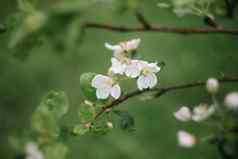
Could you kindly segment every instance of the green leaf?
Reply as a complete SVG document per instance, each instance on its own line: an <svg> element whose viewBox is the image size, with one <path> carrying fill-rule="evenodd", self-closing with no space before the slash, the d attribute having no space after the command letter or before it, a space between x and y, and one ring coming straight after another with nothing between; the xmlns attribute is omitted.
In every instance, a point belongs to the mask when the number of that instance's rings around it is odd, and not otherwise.
<svg viewBox="0 0 238 159"><path fill-rule="evenodd" d="M39 107L39 110L37 111L40 111L48 113L54 116L57 120L59 119L68 112L69 106L68 100L66 94L62 91L50 91L46 97L44 97L42 102Z"/></svg>
<svg viewBox="0 0 238 159"><path fill-rule="evenodd" d="M34 130L38 133L43 134L50 137L57 137L59 134L59 122L63 115L67 113L69 106L67 98L64 92L60 91L51 91L44 97L42 101L33 114L32 121L32 126Z"/></svg>
<svg viewBox="0 0 238 159"><path fill-rule="evenodd" d="M118 115L120 119L119 120L119 125L122 130L130 131L134 131L135 130L134 126L135 128L135 121L134 119L128 112L124 111L114 110L116 111L112 111L117 115Z"/></svg>
<svg viewBox="0 0 238 159"><path fill-rule="evenodd" d="M81 104L79 107L79 111L78 112L79 118L81 123L89 123L93 121L94 119L95 110L93 106L90 106L85 104Z"/></svg>
<svg viewBox="0 0 238 159"><path fill-rule="evenodd" d="M85 73L80 76L80 86L83 93L85 97L92 101L93 101L97 100L96 95L96 89L91 86L91 82L94 77L96 74L97 73L87 72L89 73Z"/></svg>
<svg viewBox="0 0 238 159"><path fill-rule="evenodd" d="M65 145L61 143L52 143L54 144L47 145L44 149L44 158L47 159L66 159L68 152L68 147Z"/></svg>

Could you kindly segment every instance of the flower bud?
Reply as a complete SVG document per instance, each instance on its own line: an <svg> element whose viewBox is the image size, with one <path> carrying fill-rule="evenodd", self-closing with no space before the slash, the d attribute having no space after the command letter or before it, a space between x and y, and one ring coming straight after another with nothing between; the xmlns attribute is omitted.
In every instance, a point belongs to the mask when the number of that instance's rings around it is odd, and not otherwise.
<svg viewBox="0 0 238 159"><path fill-rule="evenodd" d="M218 92L219 84L218 80L214 78L210 78L207 80L206 87L208 92L212 94L214 94Z"/></svg>
<svg viewBox="0 0 238 159"><path fill-rule="evenodd" d="M107 123L107 127L111 129L113 128L113 123L109 121Z"/></svg>
<svg viewBox="0 0 238 159"><path fill-rule="evenodd" d="M177 135L179 146L187 148L189 148L193 147L196 143L196 138L194 136L187 132L182 130L180 130L177 134Z"/></svg>
<svg viewBox="0 0 238 159"><path fill-rule="evenodd" d="M225 105L230 109L238 109L238 92L231 92L233 93L228 93L230 94L226 95L225 100Z"/></svg>

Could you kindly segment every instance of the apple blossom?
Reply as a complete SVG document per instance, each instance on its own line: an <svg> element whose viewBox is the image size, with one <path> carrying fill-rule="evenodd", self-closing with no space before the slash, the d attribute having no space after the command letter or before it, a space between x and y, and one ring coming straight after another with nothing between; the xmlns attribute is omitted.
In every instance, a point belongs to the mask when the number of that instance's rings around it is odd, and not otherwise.
<svg viewBox="0 0 238 159"><path fill-rule="evenodd" d="M157 63L149 63L145 61L140 61L139 68L140 66L141 73L138 79L137 80L137 85L139 90L147 89L148 88L152 88L156 85L158 80L157 79L156 73L160 71L160 67L157 66Z"/></svg>
<svg viewBox="0 0 238 159"><path fill-rule="evenodd" d="M196 143L196 139L195 136L194 136L191 134L185 131L181 130L179 132L178 130L177 136L178 140L178 144L182 147L189 148L193 147Z"/></svg>
<svg viewBox="0 0 238 159"><path fill-rule="evenodd" d="M198 106L193 109L193 111L192 120L196 122L200 122L205 120L211 116L215 111L215 107L213 106L208 107L207 105L203 104L202 104Z"/></svg>
<svg viewBox="0 0 238 159"><path fill-rule="evenodd" d="M116 83L115 82L111 77L99 74L95 76L91 82L91 86L95 88L96 88L96 95L98 99L107 99L109 96L110 94L113 98L117 99L119 98L121 94L121 90L120 86Z"/></svg>
<svg viewBox="0 0 238 159"><path fill-rule="evenodd" d="M192 114L189 108L185 106L181 107L178 111L174 113L175 118L180 121L184 122L188 121L192 119Z"/></svg>

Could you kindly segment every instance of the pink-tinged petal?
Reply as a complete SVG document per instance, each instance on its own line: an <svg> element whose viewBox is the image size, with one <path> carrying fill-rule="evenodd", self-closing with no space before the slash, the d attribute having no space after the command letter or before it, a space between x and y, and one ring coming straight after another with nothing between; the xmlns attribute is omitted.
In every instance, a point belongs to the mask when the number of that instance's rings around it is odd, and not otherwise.
<svg viewBox="0 0 238 159"><path fill-rule="evenodd" d="M127 42L126 43L127 48L126 48L129 52L129 50L133 50L137 49L139 45L141 40L139 39L134 39L132 40L131 40Z"/></svg>

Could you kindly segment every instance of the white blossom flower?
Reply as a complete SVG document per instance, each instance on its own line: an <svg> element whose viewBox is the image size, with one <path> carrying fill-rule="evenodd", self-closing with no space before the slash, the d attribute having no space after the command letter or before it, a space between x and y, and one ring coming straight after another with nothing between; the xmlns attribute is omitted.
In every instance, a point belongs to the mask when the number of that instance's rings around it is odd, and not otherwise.
<svg viewBox="0 0 238 159"><path fill-rule="evenodd" d="M225 100L225 105L230 109L238 109L238 92L231 92L233 93L228 93L230 94L226 95Z"/></svg>
<svg viewBox="0 0 238 159"><path fill-rule="evenodd" d="M117 99L119 98L121 94L121 90L120 86L116 83L115 82L112 78L104 75L98 74L93 79L91 83L92 87L96 88L96 95L98 99L107 99L109 96L110 94L113 98Z"/></svg>
<svg viewBox="0 0 238 159"><path fill-rule="evenodd" d="M179 132L178 130L177 136L178 140L178 144L182 147L189 148L193 147L196 143L196 139L195 136L194 136L191 134L185 131L181 130Z"/></svg>
<svg viewBox="0 0 238 159"><path fill-rule="evenodd" d="M192 119L192 114L189 108L185 106L181 107L178 111L174 113L175 118L180 121L184 122L188 121Z"/></svg>
<svg viewBox="0 0 238 159"><path fill-rule="evenodd" d="M215 111L215 107L213 106L208 107L206 104L202 104L198 106L193 109L193 111L192 120L196 122L200 122L205 120L211 116Z"/></svg>
<svg viewBox="0 0 238 159"><path fill-rule="evenodd" d="M34 143L31 142L29 143L25 146L26 159L44 159L44 157L42 153L39 149L37 145Z"/></svg>
<svg viewBox="0 0 238 159"><path fill-rule="evenodd" d="M149 63L145 61L140 61L139 68L140 66L141 73L138 79L137 80L137 85L139 90L147 89L148 88L152 88L156 85L158 80L157 81L156 73L160 71L160 67L157 66L157 63Z"/></svg>
<svg viewBox="0 0 238 159"><path fill-rule="evenodd" d="M217 79L213 78L209 78L207 81L206 86L208 92L212 94L217 93L219 87L219 83Z"/></svg>
<svg viewBox="0 0 238 159"><path fill-rule="evenodd" d="M139 45L141 40L139 39L133 39L128 41L122 42L120 42L120 43L116 45L112 45L108 43L105 43L105 47L108 49L113 51L114 52L114 56L118 58L120 58L125 55L122 55L126 52L130 51L135 50L137 49Z"/></svg>

